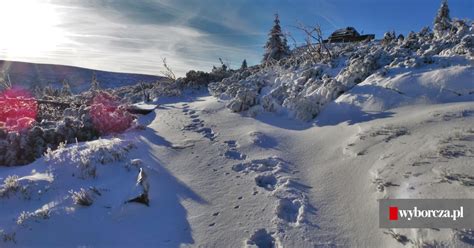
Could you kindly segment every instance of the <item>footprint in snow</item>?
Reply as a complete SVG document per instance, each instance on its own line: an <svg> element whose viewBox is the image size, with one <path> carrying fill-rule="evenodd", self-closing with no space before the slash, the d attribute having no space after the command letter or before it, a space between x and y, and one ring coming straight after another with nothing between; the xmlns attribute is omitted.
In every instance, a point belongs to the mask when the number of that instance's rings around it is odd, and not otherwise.
<svg viewBox="0 0 474 248"><path fill-rule="evenodd" d="M256 131L255 131L248 133L249 137L249 141L253 144L263 148L273 148L277 146L278 146L278 141L272 137L269 136L264 133Z"/></svg>
<svg viewBox="0 0 474 248"><path fill-rule="evenodd" d="M266 231L268 230L265 229L260 229L256 231L255 231L253 235L247 240L244 243L245 247L248 248L252 247L263 248L272 248L276 247L276 242L274 237L272 237L272 234Z"/></svg>
<svg viewBox="0 0 474 248"><path fill-rule="evenodd" d="M224 156L229 159L240 160L245 160L247 156L246 155L239 152L240 151L233 150L229 150L224 153Z"/></svg>
<svg viewBox="0 0 474 248"><path fill-rule="evenodd" d="M215 137L216 139L217 134L215 133L214 132L211 128L202 128L198 130L197 131L197 132L203 134L204 137L210 139L208 140L214 141Z"/></svg>
<svg viewBox="0 0 474 248"><path fill-rule="evenodd" d="M224 141L224 142L230 149L225 152L224 155L226 158L231 159L240 160L244 160L248 157L247 156L236 149L238 146L238 145L237 141L233 140L226 140L228 141Z"/></svg>
<svg viewBox="0 0 474 248"><path fill-rule="evenodd" d="M201 122L202 123L197 123L193 122L193 123L186 125L182 128L182 130L191 131L196 131L198 129L203 127L205 125Z"/></svg>
<svg viewBox="0 0 474 248"><path fill-rule="evenodd" d="M268 157L270 158L262 159L256 159L249 162L242 163L233 165L232 168L235 172L241 172L248 173L251 171L258 172L273 171L277 172L278 171L284 170L286 166L286 162L283 160L277 157Z"/></svg>
<svg viewBox="0 0 474 248"><path fill-rule="evenodd" d="M226 140L228 141L224 141L224 142L228 147L233 148L237 148L238 146L238 144L236 140Z"/></svg>
<svg viewBox="0 0 474 248"><path fill-rule="evenodd" d="M299 209L303 207L303 205L299 200L295 200L291 201L290 199L280 199L277 206L275 210L277 217L287 222L293 223L297 223L299 219L303 218L300 216L303 211Z"/></svg>
<svg viewBox="0 0 474 248"><path fill-rule="evenodd" d="M277 185L278 184L278 180L273 174L269 173L265 173L258 175L255 177L255 181L257 185L258 186L266 189L270 191L273 191Z"/></svg>

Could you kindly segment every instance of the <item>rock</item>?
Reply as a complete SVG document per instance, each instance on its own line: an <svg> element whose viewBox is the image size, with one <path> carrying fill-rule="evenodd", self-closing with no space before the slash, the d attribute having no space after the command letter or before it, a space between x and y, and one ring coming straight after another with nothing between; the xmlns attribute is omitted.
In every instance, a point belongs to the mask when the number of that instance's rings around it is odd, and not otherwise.
<svg viewBox="0 0 474 248"><path fill-rule="evenodd" d="M136 195L136 197L134 197L126 201L126 203L129 203L134 202L143 204L147 206L149 206L149 198L148 194L149 190L149 184L147 178L147 176L143 168L139 168L139 174L138 174L136 186L134 190L134 195Z"/></svg>

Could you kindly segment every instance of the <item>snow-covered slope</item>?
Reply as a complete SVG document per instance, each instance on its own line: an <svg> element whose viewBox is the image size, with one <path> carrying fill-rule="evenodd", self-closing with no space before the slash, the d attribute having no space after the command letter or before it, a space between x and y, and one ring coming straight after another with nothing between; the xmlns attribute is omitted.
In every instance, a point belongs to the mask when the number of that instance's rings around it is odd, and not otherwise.
<svg viewBox="0 0 474 248"><path fill-rule="evenodd" d="M472 174L474 103L468 99L451 103L431 103L427 101L413 106L407 99L406 104L386 105L393 100L365 86L374 83L368 79L327 107L313 123L305 123L268 113L259 114L254 118L232 113L225 108L226 103L209 96L190 95L165 99L155 112L140 119L143 129L91 142L68 145L27 166L0 168L0 178L7 181L2 187L0 227L4 241L2 246L55 246L178 247L184 245L211 247L308 247L321 246L402 247L387 230L379 229L377 199L385 197L433 197L472 198ZM472 245L473 232L458 230L416 230L394 231L407 236L411 245L443 244L460 247ZM408 92L403 87L406 77L395 76L378 81L380 85L393 87L402 92ZM470 69L454 67L428 73L442 77L469 73ZM419 87L428 83L432 76L415 72L411 83ZM89 207L75 204L81 189L93 202ZM128 201L142 194L148 188L149 205ZM372 96L373 101L351 101L368 94ZM466 85L451 89L461 91L471 84ZM353 107L341 109L342 102ZM447 77L446 85L454 86Z"/></svg>
<svg viewBox="0 0 474 248"><path fill-rule="evenodd" d="M290 56L283 60L266 63L258 67L240 71L221 81L209 83L209 90L212 95L228 101L227 107L234 112L246 111L252 114L262 111L274 112L300 120L309 121L313 119L325 109L326 105L368 78L370 85L360 89L370 95L372 90L388 89L403 95L404 93L388 87L396 82L393 86L408 91L406 97L411 98L426 96L436 96L433 101L453 101L453 96L462 96L456 100L471 98L467 82L472 75L472 67L474 55L474 28L471 21L454 21L456 27L443 35L436 32L432 33L428 27L417 33L412 32L405 38L401 37L397 39L394 34L386 35L382 41L366 41L358 43L332 43L323 45L331 52L318 53L306 47L295 49ZM385 80L386 78L399 77L375 87L371 85L378 84L377 79ZM411 83L413 77L425 80L427 84ZM435 73L428 73L432 71L455 66L459 69L448 68L446 73L442 71ZM392 99L396 102L405 103L405 99ZM439 91L443 98L438 97L434 91ZM460 87L461 93L455 90ZM448 84L445 79L450 79Z"/></svg>
<svg viewBox="0 0 474 248"><path fill-rule="evenodd" d="M109 72L70 66L46 64L39 64L23 62L4 61L0 60L0 78L8 80L8 76L13 85L20 85L27 88L52 86L54 88L61 88L63 80L67 80L69 83L73 92L78 93L90 89L93 74L94 72L102 88L114 88L123 86L134 85L140 82L144 82L148 83L160 80L163 77L148 75L125 73Z"/></svg>
<svg viewBox="0 0 474 248"><path fill-rule="evenodd" d="M433 104L455 102L467 102L474 101L474 70L473 61L457 57L439 57L436 64L419 68L394 68L385 70L383 74L377 73L373 74L346 93L337 98L336 100L326 105L324 110L320 115L332 115L329 118L325 117L318 118L317 123L324 119L330 123L338 123L342 121L368 120L369 119L388 115L391 109L404 106ZM333 114L335 113L345 113L343 114Z"/></svg>

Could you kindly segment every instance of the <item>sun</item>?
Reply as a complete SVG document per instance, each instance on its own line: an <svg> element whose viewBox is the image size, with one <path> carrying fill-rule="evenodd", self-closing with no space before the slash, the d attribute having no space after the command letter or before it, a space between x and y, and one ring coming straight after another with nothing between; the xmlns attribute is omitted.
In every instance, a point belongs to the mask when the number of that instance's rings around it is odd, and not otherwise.
<svg viewBox="0 0 474 248"><path fill-rule="evenodd" d="M41 56L45 53L53 50L66 39L63 31L59 26L60 22L59 16L54 5L38 0L29 0L25 1L11 0L0 0L0 32L2 33L0 41L0 53L7 57L30 57Z"/></svg>

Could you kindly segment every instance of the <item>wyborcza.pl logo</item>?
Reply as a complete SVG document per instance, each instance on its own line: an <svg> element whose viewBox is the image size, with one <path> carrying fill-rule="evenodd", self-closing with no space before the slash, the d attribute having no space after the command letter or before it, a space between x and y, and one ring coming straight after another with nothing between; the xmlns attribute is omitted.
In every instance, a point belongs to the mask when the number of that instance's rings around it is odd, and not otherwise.
<svg viewBox="0 0 474 248"><path fill-rule="evenodd" d="M381 199L379 202L379 223L381 228L470 228L474 227L474 199Z"/></svg>
<svg viewBox="0 0 474 248"><path fill-rule="evenodd" d="M452 218L452 220L456 220L458 218L463 218L463 206L458 210L432 210L434 209L424 210L418 209L417 205L412 209L400 209L396 206L389 206L389 221L397 221L400 215L401 218L406 218L407 220L411 220L415 218Z"/></svg>

